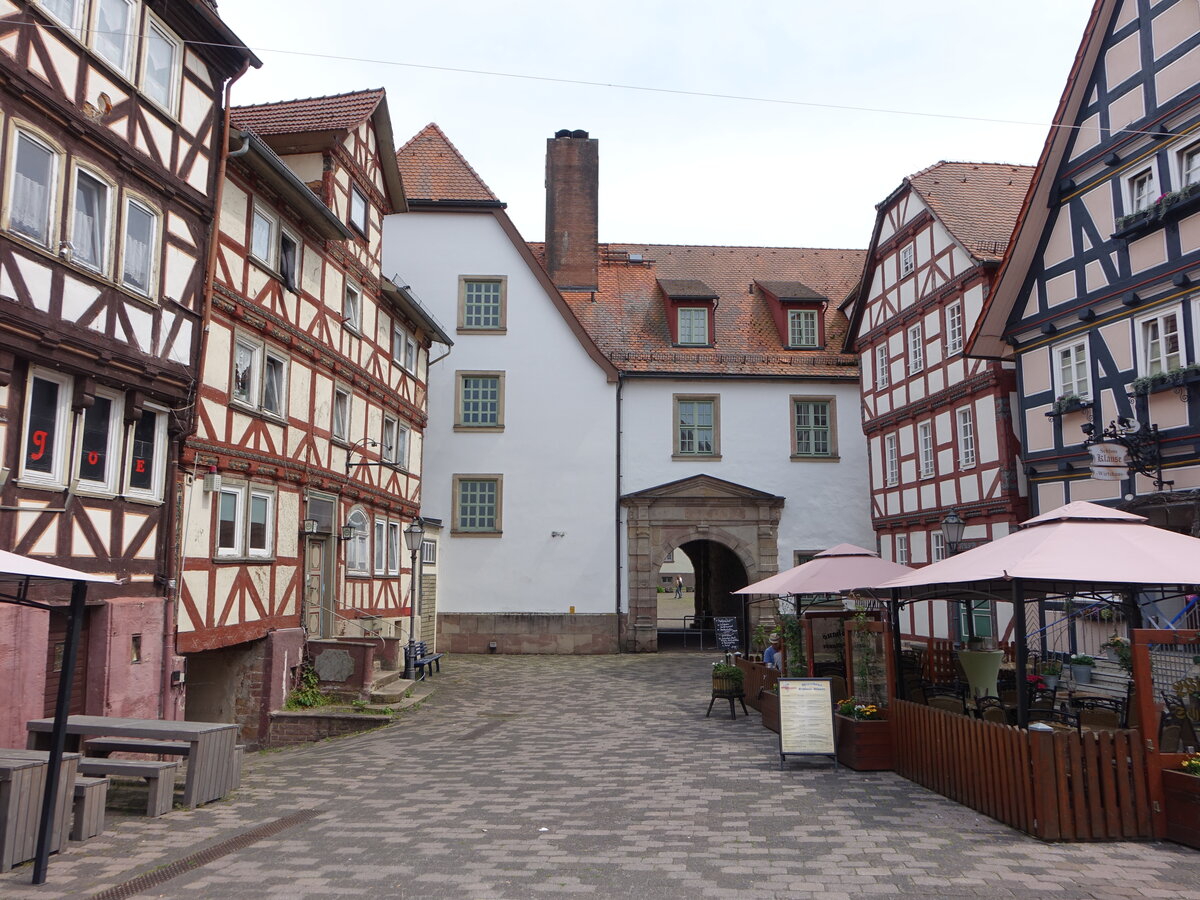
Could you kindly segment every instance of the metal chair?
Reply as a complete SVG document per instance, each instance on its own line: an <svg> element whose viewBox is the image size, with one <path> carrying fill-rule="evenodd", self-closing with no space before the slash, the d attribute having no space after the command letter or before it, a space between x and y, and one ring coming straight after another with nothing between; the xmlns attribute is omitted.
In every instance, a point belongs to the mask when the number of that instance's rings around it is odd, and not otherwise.
<svg viewBox="0 0 1200 900"><path fill-rule="evenodd" d="M940 709L957 714L962 715L966 715L966 708L965 703L961 697L948 695L936 695L928 698L928 706Z"/></svg>
<svg viewBox="0 0 1200 900"><path fill-rule="evenodd" d="M1094 729L1112 730L1118 728L1125 727L1125 701L1115 698L1095 698L1090 697L1071 700L1072 709L1080 716L1081 725L1091 723Z"/></svg>
<svg viewBox="0 0 1200 900"><path fill-rule="evenodd" d="M1041 689L1031 688L1028 693L1028 703L1030 709L1052 709L1055 707L1056 695L1056 689Z"/></svg>
<svg viewBox="0 0 1200 900"><path fill-rule="evenodd" d="M1011 724L1011 710L997 697L984 696L976 699L976 713L980 719L1001 724Z"/></svg>

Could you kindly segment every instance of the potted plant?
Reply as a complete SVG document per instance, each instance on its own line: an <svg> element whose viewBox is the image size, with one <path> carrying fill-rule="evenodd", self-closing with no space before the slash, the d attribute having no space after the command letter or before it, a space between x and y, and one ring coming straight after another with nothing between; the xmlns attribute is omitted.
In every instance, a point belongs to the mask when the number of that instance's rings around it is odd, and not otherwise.
<svg viewBox="0 0 1200 900"><path fill-rule="evenodd" d="M1163 769L1162 782L1166 823L1166 837L1170 840L1195 848L1200 848L1200 753L1193 752L1185 756L1178 770Z"/></svg>
<svg viewBox="0 0 1200 900"><path fill-rule="evenodd" d="M1068 663L1075 683L1081 685L1091 683L1092 675L1095 664L1094 658L1085 654L1072 654L1069 659Z"/></svg>
<svg viewBox="0 0 1200 900"><path fill-rule="evenodd" d="M1131 651L1129 641L1114 632L1108 640L1100 646L1109 661L1118 663L1127 671L1131 671Z"/></svg>
<svg viewBox="0 0 1200 900"><path fill-rule="evenodd" d="M1056 398L1051 407L1051 411L1046 414L1048 416L1060 416L1066 413L1089 408L1091 403L1078 395L1074 393L1066 393Z"/></svg>
<svg viewBox="0 0 1200 900"><path fill-rule="evenodd" d="M837 703L835 708L834 727L836 755L839 763L858 771L880 771L893 769L893 757L891 724L885 715L885 709L873 703L851 697Z"/></svg>
<svg viewBox="0 0 1200 900"><path fill-rule="evenodd" d="M1039 667L1039 672L1048 690L1055 690L1062 672L1062 662L1058 659L1044 659Z"/></svg>
<svg viewBox="0 0 1200 900"><path fill-rule="evenodd" d="M714 694L736 694L743 692L744 678L744 673L738 666L722 662L715 662L712 667L712 687Z"/></svg>

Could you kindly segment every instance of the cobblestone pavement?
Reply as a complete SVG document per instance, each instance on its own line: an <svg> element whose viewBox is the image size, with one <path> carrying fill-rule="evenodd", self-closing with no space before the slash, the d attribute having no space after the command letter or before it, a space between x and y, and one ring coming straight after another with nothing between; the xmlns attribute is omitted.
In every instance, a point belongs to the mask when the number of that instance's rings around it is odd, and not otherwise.
<svg viewBox="0 0 1200 900"><path fill-rule="evenodd" d="M730 720L727 707L707 717L709 655L584 657L447 657L434 696L391 729L248 758L242 788L230 799L191 811L177 809L162 818L120 817L106 834L51 859L49 884L30 887L30 865L0 876L0 897L87 897L301 810L316 809L317 816L160 884L140 895L180 898L272 897L519 898L564 896L730 898L890 896L1088 898L1200 898L1200 853L1169 843L1044 845L889 773L859 774L813 759L778 767L776 736L762 728L757 714Z"/></svg>

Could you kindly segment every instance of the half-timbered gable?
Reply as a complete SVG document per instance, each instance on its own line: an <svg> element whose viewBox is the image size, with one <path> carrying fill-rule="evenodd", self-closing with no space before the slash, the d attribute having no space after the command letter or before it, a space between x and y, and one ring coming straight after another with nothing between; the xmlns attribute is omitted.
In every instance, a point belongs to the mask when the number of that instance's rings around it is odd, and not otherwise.
<svg viewBox="0 0 1200 900"><path fill-rule="evenodd" d="M968 522L967 539L980 542L1004 535L1023 516L1025 504L1008 398L1015 385L1012 366L967 357L964 342L980 313L991 277L1003 253L1032 171L1028 166L941 162L910 177L880 205L861 287L850 303L851 330L849 345L859 354L862 373L862 422L869 446L872 518L883 556L905 564L924 564L946 556L940 521L953 508ZM938 609L929 621L908 623L917 634L955 636L958 626Z"/></svg>
<svg viewBox="0 0 1200 900"><path fill-rule="evenodd" d="M0 545L122 579L119 587L93 589L92 596L105 604L91 615L110 619L95 667L141 665L131 691L123 675L99 680L80 701L96 711L175 714L177 693L164 698L165 668L172 667L164 604L174 598L174 478L178 437L189 428L215 179L222 129L222 85L257 60L219 20L210 2L132 2L118 4L65 0L61 2L0 2L0 361L4 426L0 455ZM116 612L123 603L146 613L142 620Z"/></svg>
<svg viewBox="0 0 1200 900"><path fill-rule="evenodd" d="M219 225L212 318L206 335L196 433L187 443L184 458L195 477L185 486L190 524L179 625L179 646L213 686L189 691L189 711L219 710L230 680L262 662L260 653L289 654L295 666L300 638L399 634L412 596L412 580L400 530L419 514L422 437L426 422L425 379L430 345L447 339L407 289L380 275L382 218L404 205L382 91L234 109ZM255 741L258 709L235 712ZM230 672L221 672L233 648L250 655Z"/></svg>
<svg viewBox="0 0 1200 900"><path fill-rule="evenodd" d="M1039 164L1010 255L972 340L977 354L1015 359L1020 369L1020 414L1026 465L1038 511L1080 499L1104 501L1147 512L1157 524L1184 529L1195 528L1194 504L1200 484L1200 396L1192 369L1200 369L1200 304L1195 286L1200 269L1200 9L1187 1L1100 0L1095 7ZM1113 452L1092 467L1089 447L1103 440Z"/></svg>

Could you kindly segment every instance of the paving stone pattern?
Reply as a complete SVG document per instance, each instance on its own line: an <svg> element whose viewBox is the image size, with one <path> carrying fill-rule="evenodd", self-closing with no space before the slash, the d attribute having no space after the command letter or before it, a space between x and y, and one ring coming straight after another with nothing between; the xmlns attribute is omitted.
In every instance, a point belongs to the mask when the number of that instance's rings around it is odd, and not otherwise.
<svg viewBox="0 0 1200 900"><path fill-rule="evenodd" d="M190 811L178 808L160 819L118 815L105 835L51 858L49 885L33 888L28 865L0 877L0 897L87 897L301 809L316 808L319 816L157 886L142 896L185 898L268 897L529 898L558 896L732 898L891 896L1077 898L1200 897L1200 853L1169 843L1043 844L889 773L859 774L817 759L791 762L779 771L776 736L762 728L757 714L730 720L727 707L707 717L711 655L455 656L445 659L432 697L385 730L247 758L242 787L231 799Z"/></svg>

